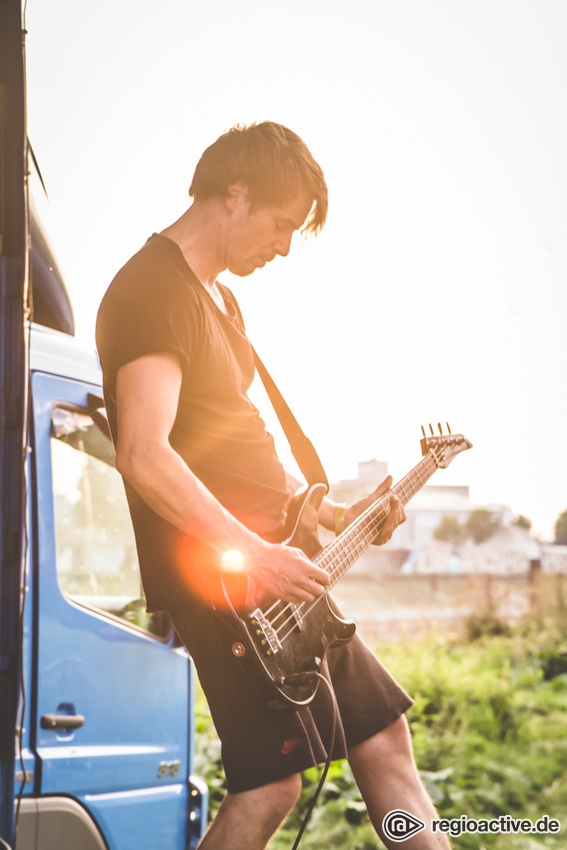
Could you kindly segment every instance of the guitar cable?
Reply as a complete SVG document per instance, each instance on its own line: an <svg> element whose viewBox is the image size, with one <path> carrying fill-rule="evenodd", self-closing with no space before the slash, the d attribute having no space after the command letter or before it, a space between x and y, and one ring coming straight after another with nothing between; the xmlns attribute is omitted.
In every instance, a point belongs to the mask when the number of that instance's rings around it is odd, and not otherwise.
<svg viewBox="0 0 567 850"><path fill-rule="evenodd" d="M330 742L327 752L327 758L316 790L310 802L306 813L292 848L292 850L296 850L299 846L301 839L310 820L314 809L323 788L330 766L335 742L338 708L334 691L328 680L320 672L310 672L309 676L316 675L324 684L330 697L333 711ZM307 674L297 674L299 675L289 677L290 680Z"/></svg>

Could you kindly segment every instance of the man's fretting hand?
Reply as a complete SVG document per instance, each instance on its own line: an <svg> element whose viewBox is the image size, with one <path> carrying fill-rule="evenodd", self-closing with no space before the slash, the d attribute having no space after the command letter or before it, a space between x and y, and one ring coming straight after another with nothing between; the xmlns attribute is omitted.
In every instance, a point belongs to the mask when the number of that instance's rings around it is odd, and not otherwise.
<svg viewBox="0 0 567 850"><path fill-rule="evenodd" d="M373 541L373 545L381 545L390 540L395 529L406 520L406 513L404 508L398 497L391 493L389 500L389 512L385 523L381 530ZM386 494L389 490L393 482L392 476L388 476L376 489L372 494L357 501L347 508L345 515L345 528L351 523L368 507L380 497Z"/></svg>

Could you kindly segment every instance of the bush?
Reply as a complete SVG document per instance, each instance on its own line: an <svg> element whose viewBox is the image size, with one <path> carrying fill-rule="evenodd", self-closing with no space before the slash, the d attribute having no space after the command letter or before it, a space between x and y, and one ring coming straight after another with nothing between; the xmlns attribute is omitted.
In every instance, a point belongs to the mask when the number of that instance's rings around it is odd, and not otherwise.
<svg viewBox="0 0 567 850"><path fill-rule="evenodd" d="M476 544L480 544L496 533L500 526L498 518L488 509L480 508L471 512L465 525L467 535L473 539Z"/></svg>
<svg viewBox="0 0 567 850"><path fill-rule="evenodd" d="M440 523L433 531L433 538L438 541L444 541L450 543L455 546L462 544L466 538L466 531L457 518L452 516L443 516Z"/></svg>

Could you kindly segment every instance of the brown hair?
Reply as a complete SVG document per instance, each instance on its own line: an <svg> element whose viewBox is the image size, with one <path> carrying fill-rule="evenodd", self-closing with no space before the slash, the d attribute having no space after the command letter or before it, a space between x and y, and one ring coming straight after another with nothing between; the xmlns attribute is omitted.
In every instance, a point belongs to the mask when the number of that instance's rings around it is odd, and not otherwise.
<svg viewBox="0 0 567 850"><path fill-rule="evenodd" d="M189 193L195 200L226 196L231 185L241 181L247 186L249 199L253 205L282 205L289 202L302 190L311 195L314 203L304 228L305 232L318 233L325 223L328 206L327 187L322 170L301 138L283 125L267 121L248 125L238 125L227 131L205 150L195 170Z"/></svg>

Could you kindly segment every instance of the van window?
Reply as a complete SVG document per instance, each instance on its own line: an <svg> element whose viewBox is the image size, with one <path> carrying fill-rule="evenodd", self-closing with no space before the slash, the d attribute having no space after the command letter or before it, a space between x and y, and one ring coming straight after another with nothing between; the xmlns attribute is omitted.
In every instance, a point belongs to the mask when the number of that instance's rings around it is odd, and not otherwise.
<svg viewBox="0 0 567 850"><path fill-rule="evenodd" d="M150 615L146 612L134 536L122 480L115 468L113 446L98 412L96 421L85 412L58 407L53 410L51 439L56 541L57 575L62 592L75 602L115 616L162 637L169 635L169 625L163 616Z"/></svg>

